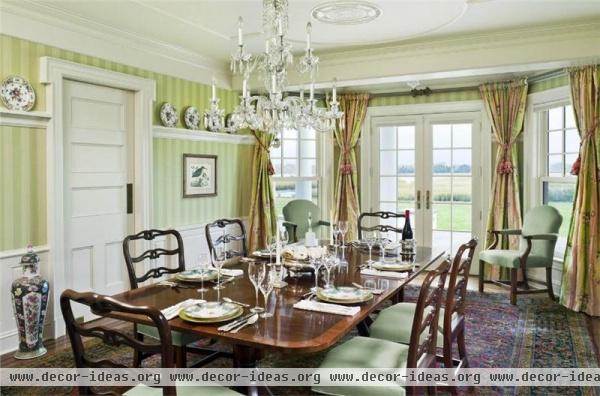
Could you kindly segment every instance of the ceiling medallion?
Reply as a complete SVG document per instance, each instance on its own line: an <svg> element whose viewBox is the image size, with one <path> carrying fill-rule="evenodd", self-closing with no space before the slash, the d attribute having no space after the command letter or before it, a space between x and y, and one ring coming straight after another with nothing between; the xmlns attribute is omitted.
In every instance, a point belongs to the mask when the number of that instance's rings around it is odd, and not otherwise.
<svg viewBox="0 0 600 396"><path fill-rule="evenodd" d="M350 1L337 1L324 3L315 7L312 11L313 18L324 23L342 25L351 25L367 23L377 18L381 15L382 11L378 6L372 3L364 1Z"/></svg>

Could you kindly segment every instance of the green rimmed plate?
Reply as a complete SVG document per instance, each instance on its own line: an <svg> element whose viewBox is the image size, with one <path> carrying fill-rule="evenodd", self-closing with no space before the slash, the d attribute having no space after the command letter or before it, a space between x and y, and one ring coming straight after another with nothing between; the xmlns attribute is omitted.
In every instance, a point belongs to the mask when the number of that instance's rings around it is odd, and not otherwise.
<svg viewBox="0 0 600 396"><path fill-rule="evenodd" d="M371 291L348 286L343 286L339 287L335 287L326 289L319 289L316 294L319 299L328 302L344 304L353 304L365 302L370 300L374 297Z"/></svg>
<svg viewBox="0 0 600 396"><path fill-rule="evenodd" d="M391 263L377 262L372 264L372 267L378 270L383 271L404 272L411 271L413 268L413 264L399 263Z"/></svg>
<svg viewBox="0 0 600 396"><path fill-rule="evenodd" d="M240 316L243 312L243 308L237 304L218 302L208 302L196 305L183 309L179 313L179 317L184 320L199 323L216 323L230 320Z"/></svg>
<svg viewBox="0 0 600 396"><path fill-rule="evenodd" d="M175 276L176 279L181 281L188 282L194 282L209 281L218 278L218 273L217 269L209 268L203 269L196 269L179 272Z"/></svg>

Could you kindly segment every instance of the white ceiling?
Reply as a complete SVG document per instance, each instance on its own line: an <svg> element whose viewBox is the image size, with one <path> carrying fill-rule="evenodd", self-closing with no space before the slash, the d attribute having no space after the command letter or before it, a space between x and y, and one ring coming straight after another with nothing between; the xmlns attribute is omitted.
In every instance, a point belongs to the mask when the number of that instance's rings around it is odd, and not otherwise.
<svg viewBox="0 0 600 396"><path fill-rule="evenodd" d="M106 30L142 40L150 40L221 62L226 62L236 45L237 17L242 16L245 21L245 38L250 50L257 51L262 48L264 40L261 34L262 13L262 0L125 0L113 1L103 0L67 1L61 0L39 1L18 1L10 0L13 4L36 9L47 14L83 23L89 27ZM570 20L600 18L600 1L594 0L374 0L375 4L381 8L383 14L374 21L361 25L332 25L313 20L313 39L316 49L323 51L343 48L405 41L409 39L503 30L566 22ZM305 23L311 19L311 9L326 1L302 0L289 0L289 37L298 51L302 50L305 36Z"/></svg>

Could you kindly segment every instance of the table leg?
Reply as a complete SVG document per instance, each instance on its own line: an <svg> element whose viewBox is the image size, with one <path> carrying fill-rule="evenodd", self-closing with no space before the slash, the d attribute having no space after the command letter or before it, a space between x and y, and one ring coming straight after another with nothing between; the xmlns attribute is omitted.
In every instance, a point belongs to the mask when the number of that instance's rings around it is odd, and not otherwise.
<svg viewBox="0 0 600 396"><path fill-rule="evenodd" d="M393 296L392 301L393 304L396 304L404 301L404 288L400 288L400 290Z"/></svg>
<svg viewBox="0 0 600 396"><path fill-rule="evenodd" d="M367 318L359 323L358 323L356 327L358 332L360 336L366 337L370 337L369 324L371 324L367 322L372 322L368 316Z"/></svg>
<svg viewBox="0 0 600 396"><path fill-rule="evenodd" d="M234 368L253 368L257 367L258 360L260 359L260 350L250 347L242 345L235 345L233 349L233 362ZM250 396L254 396L267 395L272 396L272 394L268 388L254 385L246 387L240 387L236 390Z"/></svg>

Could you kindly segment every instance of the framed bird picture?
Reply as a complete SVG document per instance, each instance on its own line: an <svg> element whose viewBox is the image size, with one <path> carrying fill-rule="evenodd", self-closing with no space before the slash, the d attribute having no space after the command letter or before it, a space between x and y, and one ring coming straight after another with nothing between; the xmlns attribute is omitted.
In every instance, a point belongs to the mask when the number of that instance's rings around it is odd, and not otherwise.
<svg viewBox="0 0 600 396"><path fill-rule="evenodd" d="M183 197L186 198L212 196L217 196L217 155L183 154Z"/></svg>

